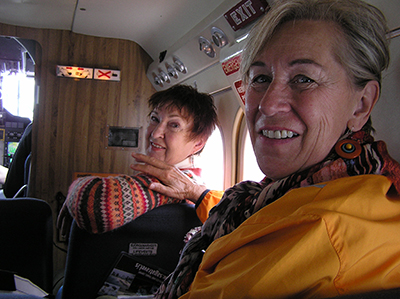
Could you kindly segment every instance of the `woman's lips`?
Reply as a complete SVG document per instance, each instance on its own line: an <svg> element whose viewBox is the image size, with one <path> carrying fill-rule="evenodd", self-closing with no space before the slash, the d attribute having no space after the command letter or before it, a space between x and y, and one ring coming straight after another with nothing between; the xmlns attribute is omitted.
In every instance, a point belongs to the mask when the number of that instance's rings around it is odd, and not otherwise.
<svg viewBox="0 0 400 299"><path fill-rule="evenodd" d="M165 147L163 147L160 145L153 142L150 142L151 146L159 149L165 149Z"/></svg>

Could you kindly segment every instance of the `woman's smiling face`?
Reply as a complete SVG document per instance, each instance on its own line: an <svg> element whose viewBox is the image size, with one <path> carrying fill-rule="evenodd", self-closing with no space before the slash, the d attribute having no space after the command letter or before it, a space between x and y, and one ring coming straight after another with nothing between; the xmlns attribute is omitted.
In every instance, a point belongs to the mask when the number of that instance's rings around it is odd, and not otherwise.
<svg viewBox="0 0 400 299"><path fill-rule="evenodd" d="M249 131L259 166L266 175L273 179L280 179L298 171L303 170L323 160L328 154L347 127L352 128L352 124L362 90L356 88L351 84L351 80L345 70L339 63L334 53L334 48L342 35L336 25L328 22L301 20L300 21L284 23L253 62L250 68L248 84L246 88L246 118Z"/></svg>
<svg viewBox="0 0 400 299"><path fill-rule="evenodd" d="M169 108L161 107L153 110L150 114L149 124L146 131L147 149L146 151L147 155L157 158L173 166L199 151L204 146L204 142L199 138L191 139L190 136L191 130L193 126L193 117L186 118L180 110L172 106L168 107Z"/></svg>

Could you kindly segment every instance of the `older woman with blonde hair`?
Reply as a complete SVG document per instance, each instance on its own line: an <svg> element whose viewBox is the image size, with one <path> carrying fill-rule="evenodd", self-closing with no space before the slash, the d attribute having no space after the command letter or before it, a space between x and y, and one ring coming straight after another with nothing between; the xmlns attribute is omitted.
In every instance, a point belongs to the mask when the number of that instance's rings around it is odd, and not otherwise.
<svg viewBox="0 0 400 299"><path fill-rule="evenodd" d="M250 135L259 166L266 176L261 182L242 182L227 190L219 204L212 210L201 231L192 238L186 246L176 270L160 289L156 298L320 298L400 287L400 165L390 157L383 141L375 141L371 135L372 128L370 114L380 95L382 73L389 64L388 42L385 35L388 30L384 16L378 9L360 0L277 0L260 22L251 31L243 53L241 66L246 93L245 113Z"/></svg>

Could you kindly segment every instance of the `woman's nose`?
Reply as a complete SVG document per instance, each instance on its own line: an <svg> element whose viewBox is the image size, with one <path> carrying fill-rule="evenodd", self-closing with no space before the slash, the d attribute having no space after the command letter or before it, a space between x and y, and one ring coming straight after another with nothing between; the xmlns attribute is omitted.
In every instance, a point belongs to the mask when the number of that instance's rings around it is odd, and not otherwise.
<svg viewBox="0 0 400 299"><path fill-rule="evenodd" d="M165 130L165 126L161 123L160 123L156 125L152 131L151 136L154 138L164 138Z"/></svg>
<svg viewBox="0 0 400 299"><path fill-rule="evenodd" d="M282 112L287 112L291 109L290 104L291 94L290 89L287 85L277 82L273 81L265 92L260 102L258 109L264 114L268 116L272 116L275 114Z"/></svg>

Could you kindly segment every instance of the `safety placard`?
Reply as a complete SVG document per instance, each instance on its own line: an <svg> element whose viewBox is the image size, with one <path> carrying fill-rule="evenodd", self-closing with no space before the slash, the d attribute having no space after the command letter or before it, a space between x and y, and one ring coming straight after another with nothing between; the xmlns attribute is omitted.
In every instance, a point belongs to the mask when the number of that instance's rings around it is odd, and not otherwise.
<svg viewBox="0 0 400 299"><path fill-rule="evenodd" d="M59 77L65 77L79 79L92 79L110 81L120 81L120 70L93 68L74 66L69 66L57 65L56 70L56 75Z"/></svg>
<svg viewBox="0 0 400 299"><path fill-rule="evenodd" d="M120 81L120 71L118 70L103 69L99 69L95 68L94 71L94 79L100 80L119 81Z"/></svg>
<svg viewBox="0 0 400 299"><path fill-rule="evenodd" d="M228 76L239 71L241 62L241 52L223 61L222 62L221 64L224 72L226 76Z"/></svg>
<svg viewBox="0 0 400 299"><path fill-rule="evenodd" d="M239 80L234 82L235 90L237 93L242 102L243 106L245 105L245 89L242 83L242 80Z"/></svg>
<svg viewBox="0 0 400 299"><path fill-rule="evenodd" d="M92 79L93 77L93 69L91 68L82 67L74 66L67 66L57 65L57 69L56 70L57 76L61 77L65 77L83 79Z"/></svg>

